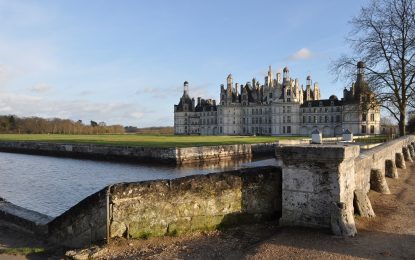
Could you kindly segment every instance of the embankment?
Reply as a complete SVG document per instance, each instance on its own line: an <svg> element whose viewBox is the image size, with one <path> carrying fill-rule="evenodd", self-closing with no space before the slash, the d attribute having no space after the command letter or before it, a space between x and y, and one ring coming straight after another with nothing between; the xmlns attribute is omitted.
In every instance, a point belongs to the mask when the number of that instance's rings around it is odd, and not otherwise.
<svg viewBox="0 0 415 260"><path fill-rule="evenodd" d="M158 162L175 164L180 165L184 164L205 163L212 161L216 161L225 160L233 158L240 158L249 157L257 155L273 155L275 147L275 143L243 144L212 146L188 147L159 148L128 146L96 145L88 144L74 144L46 142L0 141L0 151L41 155L57 156L87 159L117 161L140 162Z"/></svg>

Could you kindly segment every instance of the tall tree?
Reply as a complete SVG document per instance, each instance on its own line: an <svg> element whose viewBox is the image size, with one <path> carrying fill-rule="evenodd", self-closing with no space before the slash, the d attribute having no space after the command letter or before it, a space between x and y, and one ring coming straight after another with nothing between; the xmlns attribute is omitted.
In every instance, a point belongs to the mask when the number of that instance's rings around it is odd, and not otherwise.
<svg viewBox="0 0 415 260"><path fill-rule="evenodd" d="M415 0L372 0L367 6L362 8L359 14L352 19L351 23L353 28L347 40L355 54L342 56L332 64L332 68L338 77L350 78L355 69L355 64L360 60L365 60L367 80L371 89L375 94L382 107L389 111L399 124L400 135L405 135L406 116L409 107L415 107Z"/></svg>

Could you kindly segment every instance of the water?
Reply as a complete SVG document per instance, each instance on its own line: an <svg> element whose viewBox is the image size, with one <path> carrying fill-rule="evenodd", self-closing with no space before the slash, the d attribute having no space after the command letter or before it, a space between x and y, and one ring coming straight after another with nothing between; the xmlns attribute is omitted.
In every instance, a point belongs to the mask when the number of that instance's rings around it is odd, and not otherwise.
<svg viewBox="0 0 415 260"><path fill-rule="evenodd" d="M191 175L222 171L254 166L275 165L276 161L272 159L261 159L252 161L248 159L209 165L210 166L193 166L179 167L163 165L142 165L108 162L30 155L0 152L0 197L22 207L55 217L61 214L81 200L108 185L121 182L130 182L159 179L171 179Z"/></svg>

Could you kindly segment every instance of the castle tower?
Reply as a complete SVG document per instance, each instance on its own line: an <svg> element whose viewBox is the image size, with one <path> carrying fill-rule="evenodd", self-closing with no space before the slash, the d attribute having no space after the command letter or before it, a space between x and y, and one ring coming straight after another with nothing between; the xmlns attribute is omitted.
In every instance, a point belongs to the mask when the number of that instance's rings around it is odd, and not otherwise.
<svg viewBox="0 0 415 260"><path fill-rule="evenodd" d="M289 71L288 67L285 67L283 70L283 80L284 82L288 80L290 76L289 73Z"/></svg>
<svg viewBox="0 0 415 260"><path fill-rule="evenodd" d="M233 81L232 74L229 74L227 78L227 89L228 91L232 89L233 83Z"/></svg>
<svg viewBox="0 0 415 260"><path fill-rule="evenodd" d="M265 78L265 86L271 87L272 85L273 80L272 77L272 72L271 65L269 65L269 68L267 76Z"/></svg>
<svg viewBox="0 0 415 260"><path fill-rule="evenodd" d="M319 84L317 83L318 82L314 83L314 92L313 90L314 94L314 100L320 100L321 97L320 94Z"/></svg>

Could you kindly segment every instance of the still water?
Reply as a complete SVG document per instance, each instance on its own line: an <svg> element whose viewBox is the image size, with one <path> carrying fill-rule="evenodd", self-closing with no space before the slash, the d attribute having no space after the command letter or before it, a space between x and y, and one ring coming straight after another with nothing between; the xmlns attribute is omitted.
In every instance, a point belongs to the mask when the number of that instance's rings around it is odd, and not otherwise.
<svg viewBox="0 0 415 260"><path fill-rule="evenodd" d="M0 152L0 197L17 205L54 217L59 215L86 197L108 185L121 182L130 182L159 179L171 179L191 175L223 171L256 166L275 165L276 161L272 159L245 159L206 166L193 166L179 167L163 165L143 165L97 161L19 154Z"/></svg>

